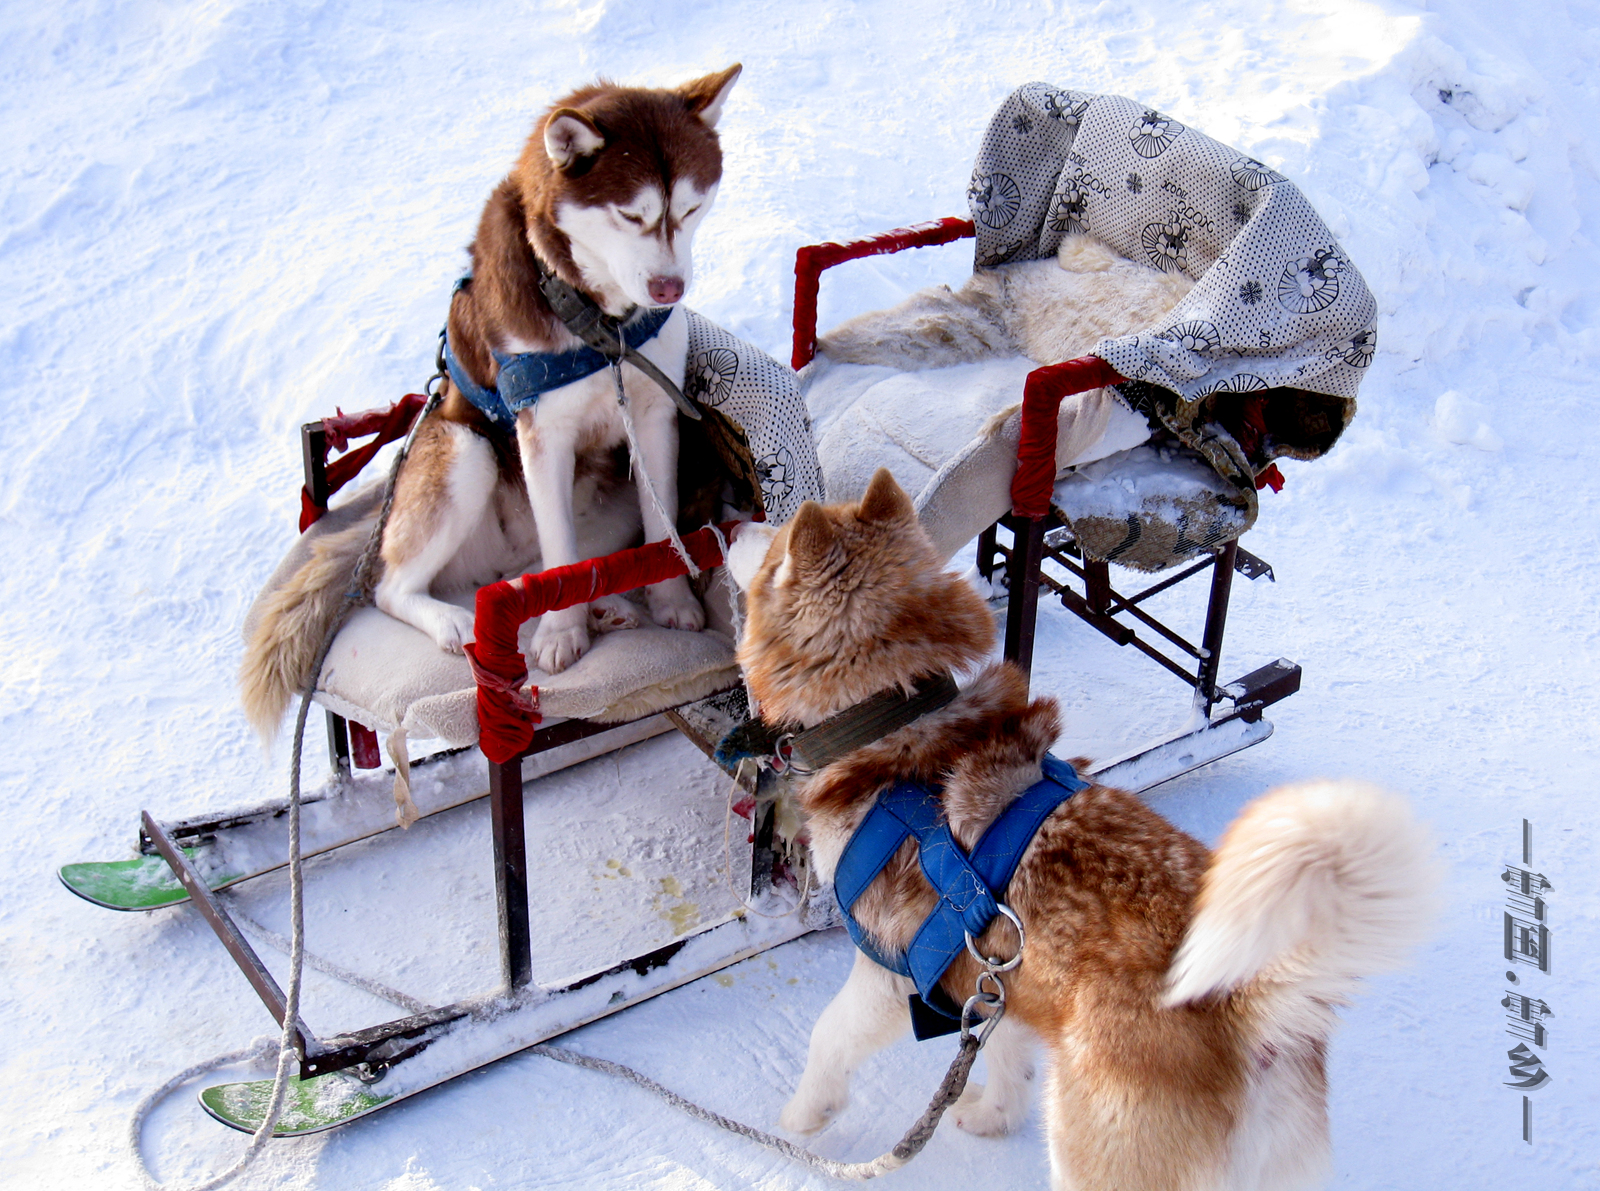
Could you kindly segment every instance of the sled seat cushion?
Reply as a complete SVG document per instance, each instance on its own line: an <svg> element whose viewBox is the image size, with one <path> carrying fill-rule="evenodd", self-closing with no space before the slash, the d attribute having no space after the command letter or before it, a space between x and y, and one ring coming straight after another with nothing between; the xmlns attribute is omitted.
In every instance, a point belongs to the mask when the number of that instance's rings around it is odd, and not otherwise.
<svg viewBox="0 0 1600 1191"><path fill-rule="evenodd" d="M1020 397L1025 376L1038 365L1022 356L905 372L887 366L838 363L820 355L801 377L816 428L826 487L832 499L858 498L877 466L887 466L913 497L918 516L945 558L1009 511L1021 421ZM1052 503L1087 555L1150 571L1159 570L1234 539L1249 526L1232 488L1203 458L1168 437L1152 441L1148 422L1106 390L1096 390L1064 400L1058 420L1058 476Z"/></svg>
<svg viewBox="0 0 1600 1191"><path fill-rule="evenodd" d="M477 690L466 658L440 650L430 637L370 606L357 612L339 633L323 670L315 699L329 710L385 733L403 729L412 738L438 739L456 747L478 743ZM704 697L738 682L732 636L722 631L687 632L648 625L596 635L586 656L557 676L530 671L543 719L582 719L605 723L624 723ZM519 639L525 652L538 622L525 623Z"/></svg>
<svg viewBox="0 0 1600 1191"><path fill-rule="evenodd" d="M607 723L626 722L709 695L737 681L728 579L719 567L696 585L707 611L708 629L698 633L652 626L643 610L641 627L597 635L588 654L563 673L551 676L530 667L530 684L537 687L540 710L545 720L575 718ZM358 610L339 632L321 674L314 700L335 713L387 734L403 729L411 738L439 740L454 748L478 743L476 685L465 657L443 651L424 633L370 606ZM369 485L313 523L283 558L247 616L243 634L249 640L267 597L284 585L307 560L318 537L342 531L374 514L382 494L379 485ZM539 621L523 624L519 639L525 652ZM463 593L452 601L472 609L473 593Z"/></svg>

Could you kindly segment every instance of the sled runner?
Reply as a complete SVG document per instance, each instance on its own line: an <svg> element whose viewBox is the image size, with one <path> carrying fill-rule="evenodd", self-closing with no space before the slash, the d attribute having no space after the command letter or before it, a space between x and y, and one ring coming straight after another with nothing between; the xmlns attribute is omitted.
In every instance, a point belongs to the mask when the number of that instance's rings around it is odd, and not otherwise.
<svg viewBox="0 0 1600 1191"><path fill-rule="evenodd" d="M1361 371L1371 359L1375 304L1327 230L1291 182L1161 115L1117 98L1029 84L995 115L969 192L974 220L946 219L851 242L800 249L796 263L793 372L691 312L687 391L706 416L705 451L721 459L746 509L783 523L806 498L849 499L851 478L887 464L916 496L916 510L948 557L976 535L978 574L1007 595L1004 652L1026 671L1031 666L1041 590L1120 647L1130 645L1183 682L1197 722L1083 771L1098 782L1138 792L1260 742L1272 733L1266 707L1299 690L1300 669L1286 659L1219 681L1232 577L1272 578L1271 568L1238 544L1258 514L1256 489L1282 483L1273 460L1316 457L1330 447L1351 415ZM492 832L501 988L375 1026L319 1039L303 1023L300 1078L279 1134L315 1132L372 1112L477 1067L832 923L831 906L811 906L784 774L738 771L750 815L742 898L711 881L694 891L700 908L693 923L669 920L624 930L619 952L599 956L536 956L533 943L563 909L542 898L530 905L530 822L541 833L595 837L593 864L614 840L543 805L525 783L677 728L707 756L749 717L733 656L731 591L718 567L730 525L684 534L684 546L706 575L704 634L646 627L611 633L562 675L529 674L523 648L533 620L548 611L623 592L687 571L666 542L492 585L476 593L476 643L469 659L444 653L419 632L366 607L345 624L317 684L316 701L324 705L333 778L306 798L303 854L323 853L395 828L392 787L404 786L420 817L488 797ZM1095 344L1092 354L1045 365L991 356L940 391L939 369L903 370L938 393L977 389L1012 394L989 407L921 399L922 419L946 428L940 440L914 442L895 429L893 406L846 376L816 333L816 300L821 272L852 259L975 237L977 265L985 269L1050 259L1065 237L1079 235L1193 281L1193 289L1154 325ZM112 909L150 910L192 899L279 1022L284 994L215 891L284 865L284 803L264 803L229 814L160 822L146 812L136 859L66 866L60 876L73 892ZM267 589L294 569L321 535L355 525L379 495L365 492L330 510L330 498L387 442L406 434L422 399L305 426L304 534ZM1113 387L1123 416L1137 416L1153 437L1059 466L1063 400ZM1209 578L1198 643L1149 612L1150 600L1189 580ZM201 1095L208 1112L236 1128L253 1129L271 1081L226 1085ZM851 415L891 430L818 461L811 426L826 441ZM722 804L674 805L693 839L716 838ZM1135 593L1122 591L1121 573L1169 573ZM746 913L743 897L786 917ZM432 741L432 755L411 757L415 741ZM354 438L373 437L329 464Z"/></svg>

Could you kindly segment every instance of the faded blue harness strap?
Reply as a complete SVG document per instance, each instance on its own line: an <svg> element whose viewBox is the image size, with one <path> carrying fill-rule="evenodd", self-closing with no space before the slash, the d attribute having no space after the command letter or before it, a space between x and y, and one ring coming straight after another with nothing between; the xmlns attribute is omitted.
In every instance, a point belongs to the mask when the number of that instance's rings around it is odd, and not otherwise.
<svg viewBox="0 0 1600 1191"><path fill-rule="evenodd" d="M998 906L1026 848L1046 818L1069 796L1088 785L1069 766L1047 754L1042 763L1044 778L1019 795L986 830L970 856L963 852L944 820L936 791L915 782L901 782L881 794L844 849L835 873L835 889L847 929L857 947L873 961L914 981L922 1001L949 1017L948 1001L939 994L938 984L946 970L964 948L967 931L977 938L998 913ZM907 839L916 840L922 871L939 896L938 904L919 928L904 956L887 954L877 947L852 915L852 907Z"/></svg>
<svg viewBox="0 0 1600 1191"><path fill-rule="evenodd" d="M586 346L559 353L493 353L499 368L496 386L488 389L476 384L454 354L446 334L445 362L452 381L467 399L504 430L514 429L516 413L535 404L543 394L594 374L609 366L611 360L599 351ZM672 313L673 307L649 309L621 329L628 347L636 349L656 335Z"/></svg>

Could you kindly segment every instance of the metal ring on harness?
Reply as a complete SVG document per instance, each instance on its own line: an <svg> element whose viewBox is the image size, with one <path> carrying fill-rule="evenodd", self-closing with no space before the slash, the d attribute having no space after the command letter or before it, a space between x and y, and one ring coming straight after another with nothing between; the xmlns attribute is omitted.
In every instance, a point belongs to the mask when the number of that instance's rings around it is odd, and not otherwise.
<svg viewBox="0 0 1600 1191"><path fill-rule="evenodd" d="M794 733L784 733L778 737L774 745L772 760L778 763L771 766L775 773L792 772L795 776L806 777L814 775L817 771L806 767L793 760L793 749Z"/></svg>
<svg viewBox="0 0 1600 1191"><path fill-rule="evenodd" d="M975 941L970 931L964 932L967 950L985 969L985 975L1010 971L1014 969L1021 963L1025 944L1025 933L1023 925L1019 917L1009 906L1002 902L996 902L998 913L1011 921L1018 935L1018 945L1016 953L1010 960L1002 964L998 960L981 955L977 949Z"/></svg>

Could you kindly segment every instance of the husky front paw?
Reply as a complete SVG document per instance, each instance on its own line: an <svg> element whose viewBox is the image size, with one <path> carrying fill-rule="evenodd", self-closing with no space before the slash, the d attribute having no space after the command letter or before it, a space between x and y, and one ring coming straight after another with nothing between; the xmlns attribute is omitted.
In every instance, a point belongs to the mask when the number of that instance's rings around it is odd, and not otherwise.
<svg viewBox="0 0 1600 1191"><path fill-rule="evenodd" d="M612 595L593 601L589 605L589 627L595 634L638 627L641 622L641 610L631 601L622 595Z"/></svg>
<svg viewBox="0 0 1600 1191"><path fill-rule="evenodd" d="M427 630L441 650L457 654L464 653L463 646L475 640L474 616L471 612L436 600L427 617Z"/></svg>
<svg viewBox="0 0 1600 1191"><path fill-rule="evenodd" d="M588 613L586 605L579 605L543 616L531 642L531 655L535 665L546 674L556 674L568 668L589 650L590 639L586 624Z"/></svg>
<svg viewBox="0 0 1600 1191"><path fill-rule="evenodd" d="M1028 1102L1026 1097L1014 1096L1009 1098L987 1096L985 1086L969 1083L952 1108L953 1119L958 1128L978 1136L997 1137L1013 1133L1020 1127L1027 1114Z"/></svg>
<svg viewBox="0 0 1600 1191"><path fill-rule="evenodd" d="M692 591L686 578L680 576L651 586L647 590L647 597L652 619L658 625L669 628L698 631L704 628L705 622L704 610Z"/></svg>

